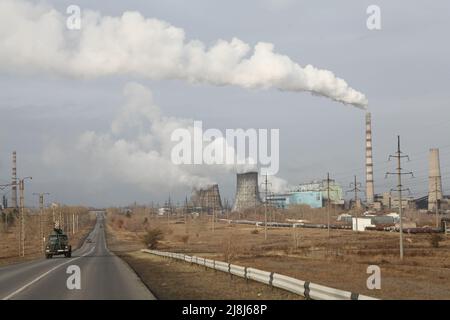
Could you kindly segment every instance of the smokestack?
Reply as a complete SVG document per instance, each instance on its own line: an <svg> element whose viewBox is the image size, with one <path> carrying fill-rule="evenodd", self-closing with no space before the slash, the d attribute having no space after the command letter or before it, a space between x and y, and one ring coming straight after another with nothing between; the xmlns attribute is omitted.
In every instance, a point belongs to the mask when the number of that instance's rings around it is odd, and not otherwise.
<svg viewBox="0 0 450 320"><path fill-rule="evenodd" d="M14 208L18 208L17 197L17 174L16 151L13 151L12 158L12 194L11 192L12 206Z"/></svg>
<svg viewBox="0 0 450 320"><path fill-rule="evenodd" d="M440 168L439 149L435 148L431 148L429 155L429 183L428 206L428 211L435 211L436 207L438 201L442 200L442 186Z"/></svg>
<svg viewBox="0 0 450 320"><path fill-rule="evenodd" d="M258 206L262 203L259 195L258 182L258 172L246 172L248 173L237 174L237 186L235 203L233 207L233 211L239 211Z"/></svg>
<svg viewBox="0 0 450 320"><path fill-rule="evenodd" d="M372 142L371 118L371 112L367 112L366 115L366 200L367 204L372 204L374 201L374 191L373 170L373 165Z"/></svg>

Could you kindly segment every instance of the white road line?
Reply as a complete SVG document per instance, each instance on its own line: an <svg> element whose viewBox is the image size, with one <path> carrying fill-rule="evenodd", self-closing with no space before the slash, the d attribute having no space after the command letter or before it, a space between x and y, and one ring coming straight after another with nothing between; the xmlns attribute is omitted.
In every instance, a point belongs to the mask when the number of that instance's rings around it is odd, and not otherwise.
<svg viewBox="0 0 450 320"><path fill-rule="evenodd" d="M79 257L75 258L72 259L56 266L44 273L39 276L33 280L15 291L2 299L3 300L8 300L10 299L27 288L40 280L46 276L60 267L67 264L77 260L92 253L94 251L95 247L95 245L90 251L86 253Z"/></svg>

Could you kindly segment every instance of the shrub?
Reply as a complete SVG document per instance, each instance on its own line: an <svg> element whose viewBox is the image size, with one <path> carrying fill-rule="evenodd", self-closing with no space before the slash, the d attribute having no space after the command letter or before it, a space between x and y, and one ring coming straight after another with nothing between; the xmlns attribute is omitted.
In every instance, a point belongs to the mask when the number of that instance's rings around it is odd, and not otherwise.
<svg viewBox="0 0 450 320"><path fill-rule="evenodd" d="M182 242L186 244L187 242L188 244L189 239L189 235L183 235L181 238Z"/></svg>
<svg viewBox="0 0 450 320"><path fill-rule="evenodd" d="M251 232L251 234L259 234L259 230L257 229L253 229Z"/></svg>
<svg viewBox="0 0 450 320"><path fill-rule="evenodd" d="M443 240L440 234L435 234L431 235L430 239L430 243L433 248L438 248L439 246L439 242Z"/></svg>
<svg viewBox="0 0 450 320"><path fill-rule="evenodd" d="M150 249L156 249L160 241L163 239L164 235L162 230L158 228L152 228L154 229L149 229L145 235L144 234L143 240L144 244Z"/></svg>

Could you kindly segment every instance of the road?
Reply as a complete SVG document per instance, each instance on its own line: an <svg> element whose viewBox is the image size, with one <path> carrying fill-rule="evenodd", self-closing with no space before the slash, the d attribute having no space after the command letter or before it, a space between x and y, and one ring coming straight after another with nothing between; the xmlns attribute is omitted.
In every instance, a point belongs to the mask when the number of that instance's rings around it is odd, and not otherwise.
<svg viewBox="0 0 450 320"><path fill-rule="evenodd" d="M0 299L6 300L11 299L31 299L35 300L44 299L58 300L63 299L97 300L110 299L126 299L141 300L156 299L153 295L128 265L118 257L108 250L105 238L104 218L103 213L98 213L96 225L88 237L92 242L86 242L78 249L72 253L72 258L67 258L57 256L52 259L41 259L23 263L0 267ZM68 280L74 274L66 272L70 266L79 266L81 289L69 289L67 284ZM69 284L74 282L69 280Z"/></svg>

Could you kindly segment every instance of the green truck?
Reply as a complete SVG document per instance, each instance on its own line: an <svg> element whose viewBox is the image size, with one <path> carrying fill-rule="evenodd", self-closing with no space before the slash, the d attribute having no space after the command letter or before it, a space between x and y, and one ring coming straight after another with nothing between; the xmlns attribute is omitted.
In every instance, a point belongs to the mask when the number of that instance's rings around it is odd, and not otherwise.
<svg viewBox="0 0 450 320"><path fill-rule="evenodd" d="M54 233L48 236L48 240L46 244L45 251L45 258L50 259L55 255L63 255L68 258L70 258L72 253L72 249L67 235L60 229L55 228Z"/></svg>

